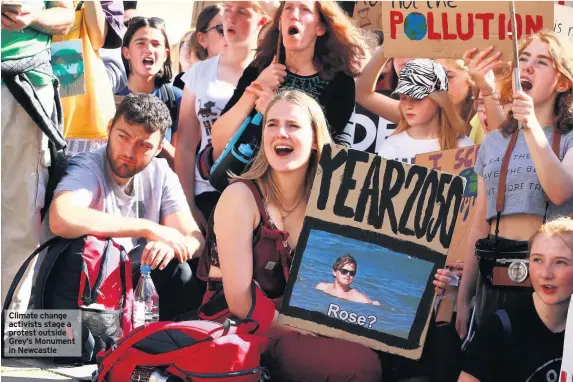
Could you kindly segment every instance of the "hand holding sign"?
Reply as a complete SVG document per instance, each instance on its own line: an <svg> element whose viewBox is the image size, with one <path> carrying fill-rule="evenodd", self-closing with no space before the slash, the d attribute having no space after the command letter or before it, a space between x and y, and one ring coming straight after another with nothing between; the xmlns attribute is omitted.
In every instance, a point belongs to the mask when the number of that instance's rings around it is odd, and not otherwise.
<svg viewBox="0 0 573 382"><path fill-rule="evenodd" d="M512 108L513 118L519 122L525 128L531 128L540 127L539 123L535 114L534 104L532 99L529 95L522 91L518 91L513 94L513 101Z"/></svg>
<svg viewBox="0 0 573 382"><path fill-rule="evenodd" d="M266 85L268 87L272 90L278 89L282 83L284 83L285 79L287 75L286 70L286 66L282 64L276 63L272 63L266 68L261 72L256 81L262 85Z"/></svg>

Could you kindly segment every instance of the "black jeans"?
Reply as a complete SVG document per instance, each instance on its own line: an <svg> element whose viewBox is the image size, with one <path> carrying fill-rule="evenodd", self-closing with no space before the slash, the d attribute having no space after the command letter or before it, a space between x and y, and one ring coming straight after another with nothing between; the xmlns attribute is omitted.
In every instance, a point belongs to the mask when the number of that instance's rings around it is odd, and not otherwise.
<svg viewBox="0 0 573 382"><path fill-rule="evenodd" d="M151 271L151 277L159 296L159 315L161 321L168 321L172 320L177 316L193 309L193 301L194 287L192 280L191 260L187 262L181 263L175 258L161 271L158 267ZM143 242L138 248L130 253L132 264L132 276L134 293L140 277L140 264L141 252L145 246Z"/></svg>

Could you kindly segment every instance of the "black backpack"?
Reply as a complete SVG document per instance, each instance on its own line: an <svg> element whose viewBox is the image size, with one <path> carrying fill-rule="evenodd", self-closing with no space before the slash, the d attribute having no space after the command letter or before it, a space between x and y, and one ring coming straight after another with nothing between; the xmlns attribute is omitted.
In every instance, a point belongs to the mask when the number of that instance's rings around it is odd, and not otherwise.
<svg viewBox="0 0 573 382"><path fill-rule="evenodd" d="M73 333L76 340L81 339L81 352L72 357L56 357L55 361L68 362L94 362L97 353L114 345L119 338L133 329L132 310L134 299L130 258L122 246L112 240L93 236L84 236L76 239L52 238L35 250L24 262L15 276L4 302L2 318L2 333L5 334L12 329L6 326L7 310L13 308L20 313L32 310L77 310L82 319L81 333ZM31 290L21 289L27 276L33 279ZM2 356L9 357L4 343L8 337L2 336ZM15 300L14 295L18 289L21 300ZM28 266L34 266L33 275L30 276L32 270Z"/></svg>

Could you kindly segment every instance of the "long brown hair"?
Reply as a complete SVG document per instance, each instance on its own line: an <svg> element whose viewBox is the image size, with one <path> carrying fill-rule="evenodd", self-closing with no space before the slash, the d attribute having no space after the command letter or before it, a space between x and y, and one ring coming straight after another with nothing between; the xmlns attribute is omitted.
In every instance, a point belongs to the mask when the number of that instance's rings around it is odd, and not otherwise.
<svg viewBox="0 0 573 382"><path fill-rule="evenodd" d="M566 79L569 83L569 90L558 94L554 106L554 116L555 114L554 128L564 135L573 130L573 45L566 39L561 37L552 31L544 29L523 38L520 41L518 50L520 55L533 41L538 40L547 44L550 55L553 60L556 69L561 77ZM512 79L510 75L501 85L500 104L512 103ZM507 122L500 129L505 136L511 135L517 128L517 122L512 118L508 118Z"/></svg>
<svg viewBox="0 0 573 382"><path fill-rule="evenodd" d="M316 6L320 19L326 30L325 34L317 38L313 62L321 77L326 80L332 79L336 73L343 72L350 76L355 77L359 75L363 61L366 57L367 45L361 32L353 24L351 20L335 1L315 1ZM279 27L280 19L286 2L282 2L276 13L271 27L261 45L261 50L253 62L261 71L271 63L277 51L277 44L280 32ZM280 57L285 57L284 45L281 45Z"/></svg>
<svg viewBox="0 0 573 382"><path fill-rule="evenodd" d="M312 186L312 182L316 174L323 146L331 142L328 126L322 109L315 99L303 92L298 90L282 90L271 100L267 108L263 122L263 129L265 128L267 120L268 112L276 103L284 101L297 105L304 109L307 113L313 129L315 143L317 147L317 151L311 155L305 180L305 198L308 199ZM260 148L249 170L241 176L235 176L231 175L232 178L244 179L257 181L263 193L265 199L265 203L280 202L281 198L280 190L272 178L272 169L264 151L264 134L261 143Z"/></svg>
<svg viewBox="0 0 573 382"><path fill-rule="evenodd" d="M466 125L462 119L453 102L450 95L444 91L436 92L429 93L428 97L438 104L438 117L440 126L439 135L440 150L447 150L457 148L457 139L466 135ZM393 134L397 134L410 128L400 107L400 113L401 117L397 128Z"/></svg>

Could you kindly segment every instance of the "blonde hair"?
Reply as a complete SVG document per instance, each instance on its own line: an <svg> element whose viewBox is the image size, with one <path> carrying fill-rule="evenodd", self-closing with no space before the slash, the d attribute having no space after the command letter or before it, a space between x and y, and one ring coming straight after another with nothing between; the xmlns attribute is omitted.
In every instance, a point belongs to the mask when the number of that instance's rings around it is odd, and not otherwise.
<svg viewBox="0 0 573 382"><path fill-rule="evenodd" d="M449 94L443 91L429 93L428 97L438 104L438 118L440 126L439 135L440 150L447 150L457 148L457 139L466 135L466 125L460 116ZM400 107L400 121L397 128L393 134L397 134L410 128L410 126L407 122Z"/></svg>
<svg viewBox="0 0 573 382"><path fill-rule="evenodd" d="M555 121L554 128L563 134L566 134L573 129L573 45L565 38L561 37L553 31L544 29L520 39L518 51L520 55L534 41L540 41L547 44L549 53L561 78L565 78L569 84L569 89L557 96L554 108ZM512 76L508 76L501 85L500 98L500 104L512 103ZM509 120L501 128L502 133L507 136L511 135L517 127L515 120Z"/></svg>
<svg viewBox="0 0 573 382"><path fill-rule="evenodd" d="M468 126L476 113L474 106L474 101L478 96L479 90L475 82L469 73L469 69L463 60L459 59L439 59L435 61L440 63L444 66L448 64L456 67L462 71L465 76L469 87L468 92L464 101L461 105L460 109L460 113L461 117Z"/></svg>
<svg viewBox="0 0 573 382"><path fill-rule="evenodd" d="M532 246L535 240L539 235L552 236L558 236L573 252L573 213L567 217L558 217L549 221L542 225L538 231L530 238L529 243L529 251L531 251Z"/></svg>
<svg viewBox="0 0 573 382"><path fill-rule="evenodd" d="M266 123L269 110L278 102L287 102L298 106L305 110L313 128L314 142L318 150L311 155L310 162L308 166L305 181L305 198L308 199L312 188L312 183L316 174L323 146L331 142L328 126L322 109L316 100L305 93L298 90L281 90L270 102L266 110L262 125L264 130ZM234 179L243 179L256 181L260 187L264 196L265 203L280 202L281 198L280 190L272 178L272 169L264 151L264 134L261 140L260 148L249 170L241 176L230 175Z"/></svg>

